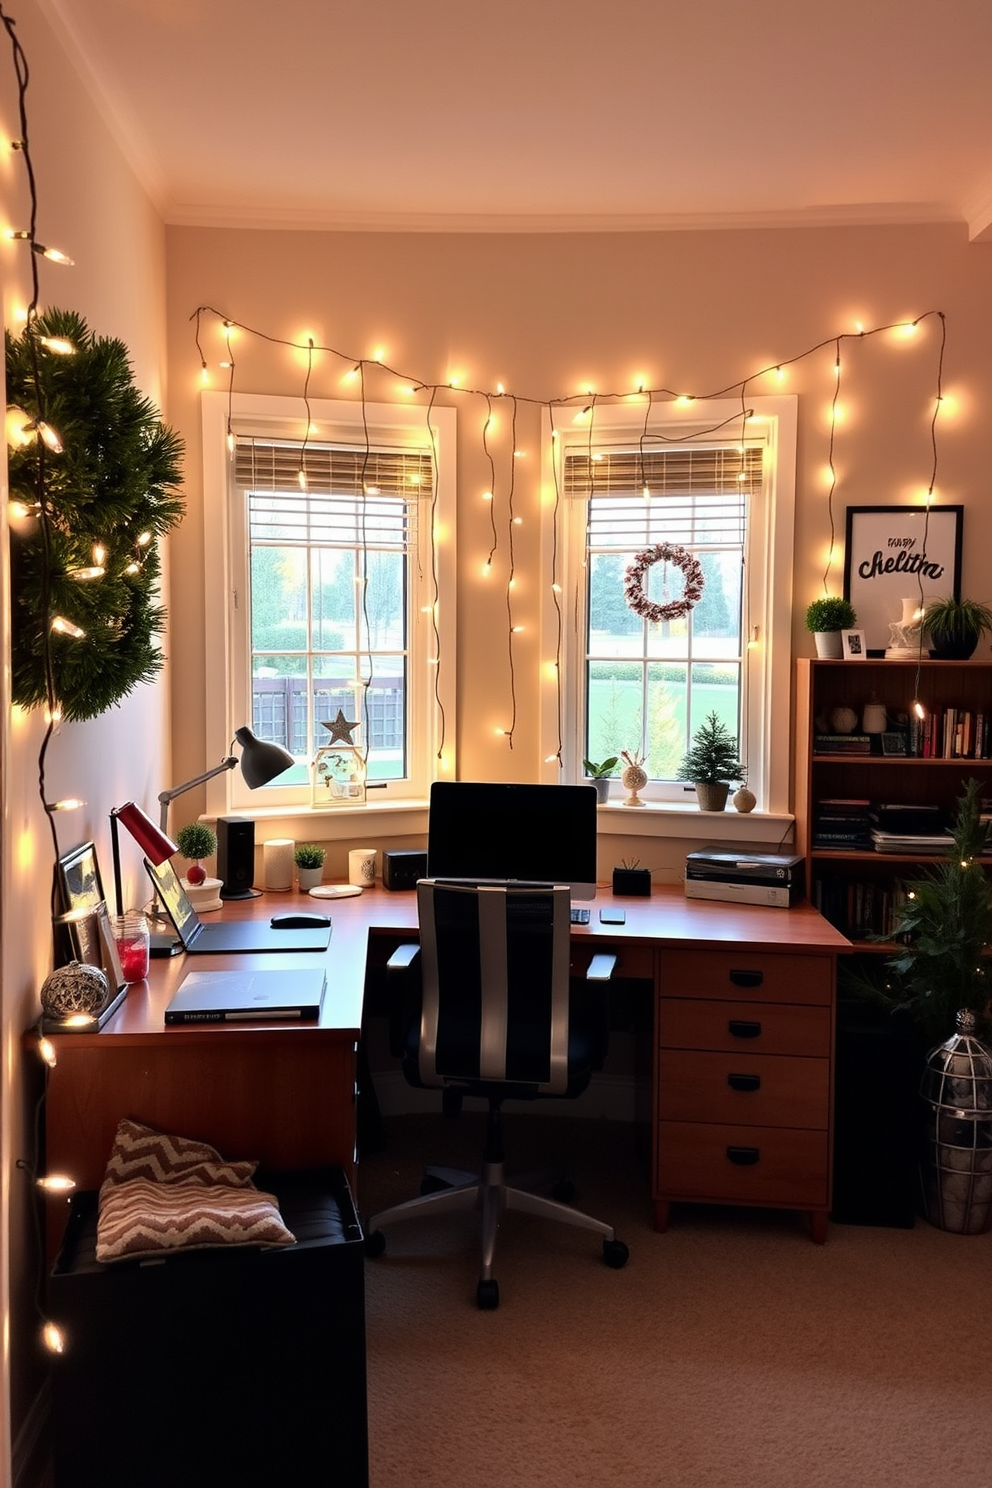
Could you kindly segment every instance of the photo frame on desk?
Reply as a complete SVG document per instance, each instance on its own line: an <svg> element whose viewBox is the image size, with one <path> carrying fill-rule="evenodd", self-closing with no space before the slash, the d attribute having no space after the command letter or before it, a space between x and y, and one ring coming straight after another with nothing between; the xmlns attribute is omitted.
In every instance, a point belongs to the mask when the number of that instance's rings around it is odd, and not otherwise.
<svg viewBox="0 0 992 1488"><path fill-rule="evenodd" d="M106 904L99 864L94 843L86 842L59 857L57 867L58 894L61 912L56 923L56 954L59 964L77 960L99 967L105 972L111 985L111 993L125 987L119 955Z"/></svg>
<svg viewBox="0 0 992 1488"><path fill-rule="evenodd" d="M65 914L86 909L94 909L106 900L94 842L86 842L59 857L57 868L61 914Z"/></svg>
<svg viewBox="0 0 992 1488"><path fill-rule="evenodd" d="M947 597L960 598L963 505L914 505L910 506L856 506L847 508L844 572L844 596L854 608L858 626L864 631L868 657L881 657L892 643L890 627L901 618L903 599L914 598L926 602Z"/></svg>
<svg viewBox="0 0 992 1488"><path fill-rule="evenodd" d="M841 635L843 656L845 660L864 661L867 657L867 651L864 631L859 629L841 630Z"/></svg>

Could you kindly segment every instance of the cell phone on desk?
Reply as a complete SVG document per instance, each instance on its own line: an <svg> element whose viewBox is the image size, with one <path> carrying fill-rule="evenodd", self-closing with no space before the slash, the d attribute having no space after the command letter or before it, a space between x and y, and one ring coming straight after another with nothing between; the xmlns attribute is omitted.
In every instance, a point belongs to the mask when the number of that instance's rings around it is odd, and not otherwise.
<svg viewBox="0 0 992 1488"><path fill-rule="evenodd" d="M600 910L600 921L604 924L621 924L625 923L625 910L620 907L605 907Z"/></svg>

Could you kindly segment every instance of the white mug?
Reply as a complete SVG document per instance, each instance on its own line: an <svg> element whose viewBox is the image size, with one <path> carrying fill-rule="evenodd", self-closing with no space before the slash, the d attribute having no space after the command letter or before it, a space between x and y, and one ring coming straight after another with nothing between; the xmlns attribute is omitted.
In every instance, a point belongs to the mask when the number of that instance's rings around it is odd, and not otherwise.
<svg viewBox="0 0 992 1488"><path fill-rule="evenodd" d="M377 848L363 848L350 849L348 856L348 880L351 885L362 887L368 887L374 885L377 865Z"/></svg>

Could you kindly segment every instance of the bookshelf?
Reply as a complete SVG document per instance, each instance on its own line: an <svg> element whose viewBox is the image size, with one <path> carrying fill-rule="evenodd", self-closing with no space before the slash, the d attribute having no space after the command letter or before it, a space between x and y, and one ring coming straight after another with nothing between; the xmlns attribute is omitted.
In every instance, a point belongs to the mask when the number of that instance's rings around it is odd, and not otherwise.
<svg viewBox="0 0 992 1488"><path fill-rule="evenodd" d="M992 796L992 661L838 661L802 658L796 662L795 771L796 850L805 856L807 894L811 903L854 942L889 933L905 880L941 856L941 845L926 846L937 820L947 822L968 776L981 780L984 795ZM865 706L882 703L889 721L883 734L872 734L858 744ZM878 851L873 838L880 805L891 809L882 816L896 829L884 843L898 850ZM937 730L913 724L913 702L918 698L929 722L940 721ZM835 721L853 713L859 722L844 742ZM870 942L865 949L886 950Z"/></svg>

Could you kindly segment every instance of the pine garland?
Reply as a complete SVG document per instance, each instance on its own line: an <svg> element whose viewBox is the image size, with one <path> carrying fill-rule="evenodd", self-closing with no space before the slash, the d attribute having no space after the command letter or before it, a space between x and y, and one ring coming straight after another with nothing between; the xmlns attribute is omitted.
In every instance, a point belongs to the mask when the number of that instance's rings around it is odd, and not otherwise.
<svg viewBox="0 0 992 1488"><path fill-rule="evenodd" d="M34 519L12 529L12 700L28 709L54 700L64 719L79 721L97 716L160 672L164 658L155 640L165 626L166 612L156 601L161 568L157 541L180 522L184 508L179 491L184 445L179 435L162 423L153 404L135 389L127 349L121 340L96 337L77 313L53 309L31 320L19 338L6 334L7 399L32 421L41 418L59 433L62 452L51 451L39 438L9 450L10 495L34 512ZM86 632L82 640L50 631L52 617L61 616ZM94 567L94 549L104 549L103 576L80 580L71 574ZM76 349L72 356L52 352L42 344L41 337L68 339Z"/></svg>

